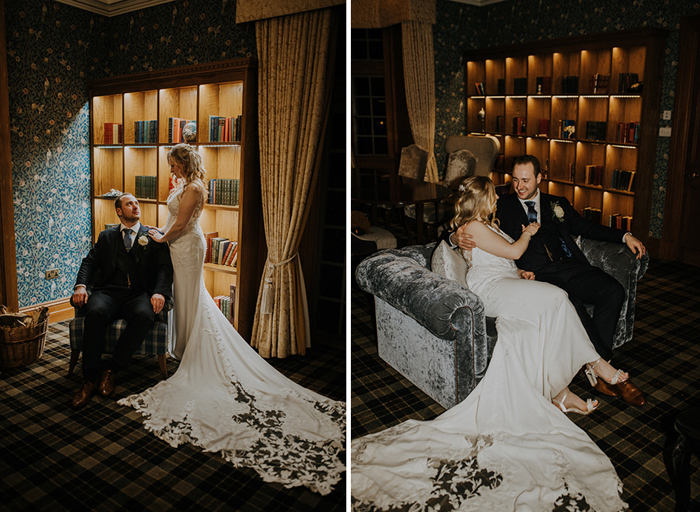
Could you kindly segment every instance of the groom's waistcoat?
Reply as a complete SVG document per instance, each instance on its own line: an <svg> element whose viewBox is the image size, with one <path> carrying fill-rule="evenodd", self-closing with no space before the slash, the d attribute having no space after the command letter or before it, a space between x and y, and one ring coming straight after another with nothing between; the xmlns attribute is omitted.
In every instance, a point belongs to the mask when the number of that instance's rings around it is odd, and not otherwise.
<svg viewBox="0 0 700 512"><path fill-rule="evenodd" d="M138 265L132 249L129 253L122 244L117 244L117 251L115 269L110 278L108 283L108 287L129 288L135 291L144 291L142 280L138 278L139 274Z"/></svg>

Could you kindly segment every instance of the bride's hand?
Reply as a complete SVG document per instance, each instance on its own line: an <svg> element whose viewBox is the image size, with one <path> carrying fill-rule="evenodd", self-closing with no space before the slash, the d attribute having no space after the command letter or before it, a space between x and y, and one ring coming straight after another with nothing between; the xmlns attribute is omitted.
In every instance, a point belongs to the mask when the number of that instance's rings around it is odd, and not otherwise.
<svg viewBox="0 0 700 512"><path fill-rule="evenodd" d="M531 236L535 236L533 235L538 231L540 227L539 223L534 222L526 226L522 225L522 230L523 234L527 233Z"/></svg>
<svg viewBox="0 0 700 512"><path fill-rule="evenodd" d="M535 280L535 275L533 272L520 269L518 269L518 274L521 279L531 280Z"/></svg>
<svg viewBox="0 0 700 512"><path fill-rule="evenodd" d="M155 229L150 229L148 233L149 233L150 238L157 242L162 243L161 241L164 235Z"/></svg>

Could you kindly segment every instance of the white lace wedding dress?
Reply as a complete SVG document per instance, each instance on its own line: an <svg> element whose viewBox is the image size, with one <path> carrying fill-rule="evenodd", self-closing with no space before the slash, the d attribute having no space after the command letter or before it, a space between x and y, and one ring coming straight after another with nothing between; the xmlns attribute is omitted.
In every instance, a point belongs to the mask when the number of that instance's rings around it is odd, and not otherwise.
<svg viewBox="0 0 700 512"><path fill-rule="evenodd" d="M131 406L145 416L144 427L174 447L188 442L210 452L220 452L226 460L238 467L253 468L266 482L277 482L289 487L304 485L321 494L328 494L344 472L345 403L328 399L292 382L267 363L237 332L220 311L206 290L202 276L202 267L206 249L203 233L199 225L201 203L184 231L169 243L174 270L174 319L176 324L178 352L181 357L179 368L170 378L143 392L120 400L118 404ZM180 187L168 199L169 218L166 227L170 227L177 217L182 191Z"/></svg>
<svg viewBox="0 0 700 512"><path fill-rule="evenodd" d="M467 278L470 289L482 298L488 316L497 316L498 340L484 378L464 401L431 421L410 420L379 433L353 440L351 459L353 509L358 510L384 510L394 508L412 511L563 511L588 510L616 512L627 508L620 498L621 484L610 461L585 433L566 417L550 400L567 385L583 364L599 358L565 292L549 284L519 279L514 262L474 249Z"/></svg>

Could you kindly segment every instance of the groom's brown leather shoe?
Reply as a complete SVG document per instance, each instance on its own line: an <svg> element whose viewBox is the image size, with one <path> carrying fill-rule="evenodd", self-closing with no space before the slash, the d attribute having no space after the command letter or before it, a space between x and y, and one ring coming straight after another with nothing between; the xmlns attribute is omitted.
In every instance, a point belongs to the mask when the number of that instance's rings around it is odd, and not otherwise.
<svg viewBox="0 0 700 512"><path fill-rule="evenodd" d="M595 384L594 388L598 391L609 396L615 397L621 395L618 391L616 386L609 384L601 379L603 378L598 377Z"/></svg>
<svg viewBox="0 0 700 512"><path fill-rule="evenodd" d="M114 372L111 370L107 370L102 373L98 388L99 392L103 397L107 397L113 394L115 387L115 383Z"/></svg>
<svg viewBox="0 0 700 512"><path fill-rule="evenodd" d="M628 379L626 381L616 384L615 386L624 401L632 405L639 406L645 405L646 401L643 392Z"/></svg>
<svg viewBox="0 0 700 512"><path fill-rule="evenodd" d="M92 396L95 392L97 388L97 383L93 383L85 380L81 387L73 399L71 405L73 409L79 409L83 407L88 404Z"/></svg>

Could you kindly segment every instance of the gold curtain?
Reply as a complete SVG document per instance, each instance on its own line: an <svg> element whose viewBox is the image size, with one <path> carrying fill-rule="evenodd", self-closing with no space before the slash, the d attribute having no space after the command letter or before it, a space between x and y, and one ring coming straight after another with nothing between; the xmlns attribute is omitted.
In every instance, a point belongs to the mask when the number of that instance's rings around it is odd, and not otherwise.
<svg viewBox="0 0 700 512"><path fill-rule="evenodd" d="M404 78L407 104L410 123L414 141L418 146L428 152L428 159L425 177L426 181L435 182L439 181L436 161L434 151L435 125L435 91L433 37L431 24L417 21L404 21L402 27Z"/></svg>
<svg viewBox="0 0 700 512"><path fill-rule="evenodd" d="M322 139L328 114L330 85L329 72L331 33L334 18L332 9L324 9L255 22L259 63L259 127L261 182L264 226L268 247L268 254L258 296L251 344L264 357L285 357L291 354L304 354L310 340L307 299L298 249L310 205L307 201L317 175Z"/></svg>

